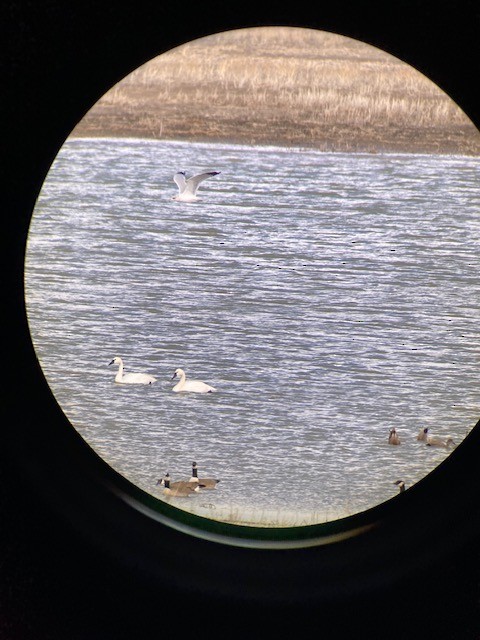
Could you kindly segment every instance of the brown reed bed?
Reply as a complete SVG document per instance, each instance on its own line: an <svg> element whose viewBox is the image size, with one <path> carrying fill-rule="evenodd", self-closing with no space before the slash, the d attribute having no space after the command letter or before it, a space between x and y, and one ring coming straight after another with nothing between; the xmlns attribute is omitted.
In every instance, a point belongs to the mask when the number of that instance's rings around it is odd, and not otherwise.
<svg viewBox="0 0 480 640"><path fill-rule="evenodd" d="M305 29L268 27L228 32L194 41L164 54L142 66L110 90L90 111L73 132L73 136L122 136L210 141L303 146L336 151L397 151L476 154L480 153L480 136L478 130L448 96L429 80L411 67L384 52L354 40L328 33Z"/></svg>

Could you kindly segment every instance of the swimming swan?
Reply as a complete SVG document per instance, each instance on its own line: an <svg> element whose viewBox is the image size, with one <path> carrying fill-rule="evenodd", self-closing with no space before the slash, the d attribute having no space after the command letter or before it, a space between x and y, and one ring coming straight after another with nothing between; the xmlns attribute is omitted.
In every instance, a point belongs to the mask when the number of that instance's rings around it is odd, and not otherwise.
<svg viewBox="0 0 480 640"><path fill-rule="evenodd" d="M188 202L194 201L197 199L196 194L200 183L206 179L212 176L218 175L221 172L215 171L198 174L187 179L185 172L181 171L175 174L173 178L178 187L179 191L178 195L172 197L173 200Z"/></svg>
<svg viewBox="0 0 480 640"><path fill-rule="evenodd" d="M164 495L174 497L188 497L198 492L199 488L195 487L193 483L183 482L179 485L173 486L174 482L170 486L170 476L168 472L167 472L163 479L164 489L163 491Z"/></svg>
<svg viewBox="0 0 480 640"><path fill-rule="evenodd" d="M156 378L150 375L142 373L131 373L123 374L123 362L120 357L116 357L108 364L110 365L115 364L119 366L119 368L115 378L115 382L121 384L151 384L156 381Z"/></svg>
<svg viewBox="0 0 480 640"><path fill-rule="evenodd" d="M198 478L198 470L196 462L192 462L192 476L190 479L190 483L195 484L199 484L202 489L215 489L217 484L221 481L219 479L209 478Z"/></svg>
<svg viewBox="0 0 480 640"><path fill-rule="evenodd" d="M215 388L201 381L195 380L186 380L186 375L183 369L179 368L173 373L172 379L179 377L180 381L171 389L175 392L189 392L206 393L216 391Z"/></svg>
<svg viewBox="0 0 480 640"><path fill-rule="evenodd" d="M395 428L391 428L389 434L388 443L392 445L400 445L400 439L397 433Z"/></svg>

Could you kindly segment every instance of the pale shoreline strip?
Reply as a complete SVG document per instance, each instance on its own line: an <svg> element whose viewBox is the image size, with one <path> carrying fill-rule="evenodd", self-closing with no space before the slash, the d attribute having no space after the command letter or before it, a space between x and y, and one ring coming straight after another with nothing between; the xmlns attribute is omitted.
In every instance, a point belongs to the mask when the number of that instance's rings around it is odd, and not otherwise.
<svg viewBox="0 0 480 640"><path fill-rule="evenodd" d="M200 502L196 496L183 501L169 499L168 502L192 514L229 524L257 527L288 527L305 526L333 521L352 515L351 512L334 508L303 511L275 508L251 507L233 504L216 505L212 503Z"/></svg>

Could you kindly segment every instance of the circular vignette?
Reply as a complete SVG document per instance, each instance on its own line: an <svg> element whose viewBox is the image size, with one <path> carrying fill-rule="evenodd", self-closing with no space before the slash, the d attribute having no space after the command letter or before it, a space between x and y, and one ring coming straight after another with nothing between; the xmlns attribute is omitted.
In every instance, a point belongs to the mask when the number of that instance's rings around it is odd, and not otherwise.
<svg viewBox="0 0 480 640"><path fill-rule="evenodd" d="M478 529L479 523L472 506L472 493L464 488L471 486L474 471L470 452L479 446L479 429L475 428L458 448L437 468L406 492L368 511L329 523L282 530L230 525L195 516L165 504L146 494L115 472L89 448L69 424L63 413L44 387L36 406L36 416L48 415L51 427L42 437L42 446L23 459L29 466L28 473L42 483L41 497L93 545L135 574L139 572L161 588L169 586L222 599L255 600L267 604L331 602L371 593L434 566L441 557L443 561L469 541ZM44 469L38 467L39 458Z"/></svg>
<svg viewBox="0 0 480 640"><path fill-rule="evenodd" d="M291 532L296 548L276 548L277 529L264 535L274 537L269 543L255 547L256 531L243 537L243 529L226 525L224 531L209 531L210 524L199 518L183 516L168 509L160 514L144 495L110 469L76 434L50 392L32 346L23 305L18 305L12 315L17 327L18 347L17 357L24 374L21 399L17 392L10 398L20 429L7 433L14 451L22 451L18 466L29 478L35 478L37 495L62 514L93 543L123 563L152 576L162 584L174 583L188 590L224 594L240 598L253 596L270 602L289 601L328 600L378 588L437 560L438 554L445 554L445 546L452 553L479 531L479 522L471 508L479 492L474 488L475 472L470 452L479 445L477 427L446 461L409 491L370 511L336 523L303 528L303 542L298 532ZM57 124L50 123L46 133L40 173L47 170L65 137L65 124L71 127L87 112L85 98ZM33 211L32 200L40 185L32 180L30 196L23 201L24 210ZM18 236L24 245L26 238L25 220L20 219ZM84 93L89 96L98 97L98 85ZM396 553L392 559L391 540L395 541ZM17 302L19 282L17 269L16 276ZM112 73L105 72L111 86ZM80 87L89 87L85 77ZM251 537L252 547L244 542Z"/></svg>

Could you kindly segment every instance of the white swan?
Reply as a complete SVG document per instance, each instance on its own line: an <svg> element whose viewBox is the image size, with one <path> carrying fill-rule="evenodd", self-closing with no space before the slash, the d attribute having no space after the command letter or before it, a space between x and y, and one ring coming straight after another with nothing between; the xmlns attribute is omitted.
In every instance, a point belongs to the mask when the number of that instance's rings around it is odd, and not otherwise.
<svg viewBox="0 0 480 640"><path fill-rule="evenodd" d="M202 381L196 380L186 380L186 375L183 369L179 368L175 370L172 379L179 377L180 379L178 383L171 389L175 392L189 392L206 393L216 391L215 387L210 386Z"/></svg>
<svg viewBox="0 0 480 640"><path fill-rule="evenodd" d="M220 172L217 171L207 172L193 176L187 179L185 172L181 171L175 174L173 178L178 187L179 191L178 195L172 197L173 200L188 202L191 202L197 200L196 194L200 183L204 180L212 176L218 175Z"/></svg>
<svg viewBox="0 0 480 640"><path fill-rule="evenodd" d="M148 374L140 373L129 373L123 374L123 367L124 369L122 358L116 357L108 364L110 365L115 364L119 366L119 368L115 378L115 382L121 384L151 384L156 381L156 378Z"/></svg>

